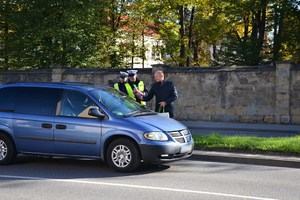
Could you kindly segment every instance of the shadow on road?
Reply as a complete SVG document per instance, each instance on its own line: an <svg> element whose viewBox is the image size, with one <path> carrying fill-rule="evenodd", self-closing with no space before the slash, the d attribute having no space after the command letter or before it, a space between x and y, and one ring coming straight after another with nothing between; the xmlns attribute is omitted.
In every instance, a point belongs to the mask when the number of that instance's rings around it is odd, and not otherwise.
<svg viewBox="0 0 300 200"><path fill-rule="evenodd" d="M154 165L141 163L141 165L136 171L129 173L120 173L115 171L110 168L103 162L99 160L87 159L64 158L58 157L34 156L23 155L19 155L16 160L13 164L9 165L0 166L0 172L2 168L8 175L10 171L15 175L22 176L27 176L42 177L54 179L63 179L86 178L100 178L119 177L134 176L153 173L166 170L171 167L167 165Z"/></svg>

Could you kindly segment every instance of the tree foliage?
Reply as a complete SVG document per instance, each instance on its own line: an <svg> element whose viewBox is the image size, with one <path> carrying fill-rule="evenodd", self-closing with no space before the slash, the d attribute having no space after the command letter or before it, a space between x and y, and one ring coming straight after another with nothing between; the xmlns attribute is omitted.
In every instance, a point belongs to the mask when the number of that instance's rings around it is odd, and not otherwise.
<svg viewBox="0 0 300 200"><path fill-rule="evenodd" d="M257 65L269 63L285 59L291 60L295 62L299 62L299 37L297 32L299 29L299 20L300 6L298 0L243 0L245 1L230 0L226 10L229 20L233 25L230 30L226 33L226 37L222 38L216 59L219 64L236 65Z"/></svg>
<svg viewBox="0 0 300 200"><path fill-rule="evenodd" d="M65 1L61 0L53 1L46 0L32 1L13 1L11 0L2 2L2 7L3 15L1 15L1 38L5 41L1 51L4 52L4 63L1 65L5 68L22 68L26 67L37 68L46 68L55 65L85 66L92 65L96 65L101 59L101 55L97 54L101 47L98 46L98 42L101 41L101 25L103 25L102 18L102 12L104 8L100 1L87 1L73 0Z"/></svg>
<svg viewBox="0 0 300 200"><path fill-rule="evenodd" d="M36 1L26 0L2 0L0 4L0 69L45 68L59 65L77 67L132 67L135 62L135 58L140 58L144 62L147 49L144 44L146 35L150 33L158 35L164 44L157 49L165 56L165 63L177 66L245 65L259 65L285 59L300 63L300 0L229 0L225 2L220 0L211 1L207 0L87 0L40 0Z"/></svg>

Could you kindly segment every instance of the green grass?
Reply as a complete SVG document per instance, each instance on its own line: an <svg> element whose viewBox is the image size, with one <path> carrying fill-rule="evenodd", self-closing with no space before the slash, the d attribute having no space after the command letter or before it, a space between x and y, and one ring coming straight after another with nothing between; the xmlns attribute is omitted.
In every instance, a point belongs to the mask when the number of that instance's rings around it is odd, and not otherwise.
<svg viewBox="0 0 300 200"><path fill-rule="evenodd" d="M278 153L291 154L296 155L300 155L300 136L292 137L285 137L267 138L244 136L222 136L218 134L211 134L213 135L205 136L197 135L193 135L195 142L195 149L202 150L219 150L228 151L251 152L255 153L259 152Z"/></svg>

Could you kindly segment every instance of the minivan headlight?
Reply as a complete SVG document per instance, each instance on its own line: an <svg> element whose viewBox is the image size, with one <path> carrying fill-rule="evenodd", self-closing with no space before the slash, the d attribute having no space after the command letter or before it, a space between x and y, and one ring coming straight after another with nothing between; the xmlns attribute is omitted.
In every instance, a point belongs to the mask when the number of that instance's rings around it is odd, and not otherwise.
<svg viewBox="0 0 300 200"><path fill-rule="evenodd" d="M168 139L168 137L162 132L146 132L148 133L144 133L144 136L146 139L158 141L167 141Z"/></svg>

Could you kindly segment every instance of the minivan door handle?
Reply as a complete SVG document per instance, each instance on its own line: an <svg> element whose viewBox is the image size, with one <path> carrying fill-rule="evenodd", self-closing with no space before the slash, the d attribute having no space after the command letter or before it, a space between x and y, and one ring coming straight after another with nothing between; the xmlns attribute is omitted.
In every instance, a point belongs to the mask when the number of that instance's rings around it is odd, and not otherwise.
<svg viewBox="0 0 300 200"><path fill-rule="evenodd" d="M52 124L44 123L42 123L41 127L42 125L42 129L43 128L51 129L52 128Z"/></svg>
<svg viewBox="0 0 300 200"><path fill-rule="evenodd" d="M66 129L68 127L66 125L58 124L56 125L56 129Z"/></svg>

